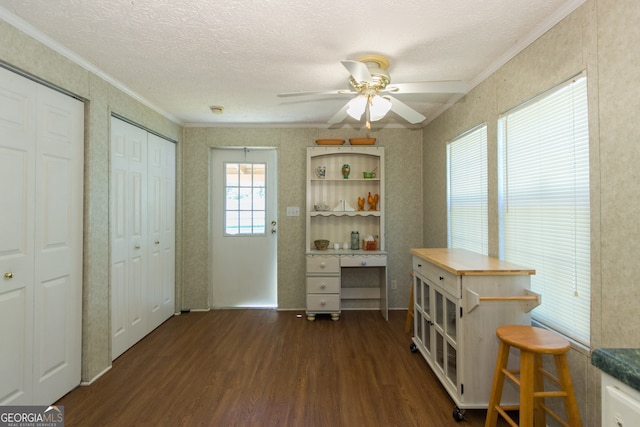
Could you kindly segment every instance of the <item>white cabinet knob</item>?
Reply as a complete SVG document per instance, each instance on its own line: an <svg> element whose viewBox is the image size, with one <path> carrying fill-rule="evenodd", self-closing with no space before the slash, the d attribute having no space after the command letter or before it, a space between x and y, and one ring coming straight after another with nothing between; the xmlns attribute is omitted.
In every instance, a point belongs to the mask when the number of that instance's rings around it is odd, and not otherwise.
<svg viewBox="0 0 640 427"><path fill-rule="evenodd" d="M366 266L367 263L366 260L363 260L361 263L361 265Z"/></svg>
<svg viewBox="0 0 640 427"><path fill-rule="evenodd" d="M324 283L322 283L320 287L322 289L326 289L326 284Z"/></svg>
<svg viewBox="0 0 640 427"><path fill-rule="evenodd" d="M324 269L325 267L326 269L326 264L325 262L321 262L320 265L320 267Z"/></svg>
<svg viewBox="0 0 640 427"><path fill-rule="evenodd" d="M324 300L322 300L320 304L323 306L327 305L326 304L326 301Z"/></svg>

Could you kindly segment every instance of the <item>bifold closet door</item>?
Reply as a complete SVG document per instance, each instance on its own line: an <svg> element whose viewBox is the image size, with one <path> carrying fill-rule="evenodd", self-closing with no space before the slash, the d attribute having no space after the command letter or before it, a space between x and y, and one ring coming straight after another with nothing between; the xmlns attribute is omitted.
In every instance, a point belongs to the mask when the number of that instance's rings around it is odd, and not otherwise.
<svg viewBox="0 0 640 427"><path fill-rule="evenodd" d="M175 308L175 164L175 144L152 134L148 134L148 244L148 275L150 315L150 329L153 329L174 314Z"/></svg>
<svg viewBox="0 0 640 427"><path fill-rule="evenodd" d="M174 313L175 297L175 145L171 142L152 134L141 128L114 117L111 121L111 172L110 206L111 264L112 359L115 359Z"/></svg>
<svg viewBox="0 0 640 427"><path fill-rule="evenodd" d="M81 333L83 230L84 116L84 104L70 97L40 86L38 104L38 154L36 158L35 251L35 331L34 374L36 402L43 404L52 403L79 384L81 372Z"/></svg>
<svg viewBox="0 0 640 427"><path fill-rule="evenodd" d="M34 242L35 166L34 161L36 150L36 111L37 87L31 82L15 74L0 68L2 86L0 88L0 212L0 271L2 275L0 291L0 338L2 342L0 349L0 405L17 404L29 404L33 393L33 300Z"/></svg>
<svg viewBox="0 0 640 427"><path fill-rule="evenodd" d="M115 118L111 118L111 191L110 212L111 250L112 358L114 359L147 334L147 323L145 306L147 265L146 259L147 239L147 131Z"/></svg>
<svg viewBox="0 0 640 427"><path fill-rule="evenodd" d="M0 374L0 405L17 404L51 404L79 384L81 372L81 340L82 274L84 106L82 102L8 71L0 68L0 250Z"/></svg>

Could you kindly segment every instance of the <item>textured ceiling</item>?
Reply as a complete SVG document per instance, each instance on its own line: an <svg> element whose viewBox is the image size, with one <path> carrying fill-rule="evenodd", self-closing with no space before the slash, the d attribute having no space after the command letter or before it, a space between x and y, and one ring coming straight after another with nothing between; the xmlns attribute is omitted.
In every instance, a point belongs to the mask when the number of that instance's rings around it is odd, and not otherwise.
<svg viewBox="0 0 640 427"><path fill-rule="evenodd" d="M27 32L42 34L56 46L68 51L159 111L183 125L235 126L254 125L325 127L328 119L351 98L345 96L278 98L277 93L316 90L347 89L349 75L339 61L371 53L383 54L389 58L392 83L450 80L462 80L473 86L578 6L584 0L313 0L227 0L223 2L207 0L0 0L0 17ZM403 95L400 99L427 117L426 124L456 98L449 96ZM377 126L406 125L402 119L390 113ZM212 115L209 105L224 105L224 114ZM361 126L348 118L346 126Z"/></svg>

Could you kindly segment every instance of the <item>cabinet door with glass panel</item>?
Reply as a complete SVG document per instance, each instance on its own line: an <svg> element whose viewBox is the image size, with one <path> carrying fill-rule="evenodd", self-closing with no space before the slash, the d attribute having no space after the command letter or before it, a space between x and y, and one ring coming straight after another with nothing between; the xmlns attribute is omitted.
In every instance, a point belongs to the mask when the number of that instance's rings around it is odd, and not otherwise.
<svg viewBox="0 0 640 427"><path fill-rule="evenodd" d="M431 312L431 288L430 283L419 275L414 275L414 335L414 339L417 340L418 344L425 357L431 360L433 359L431 343L432 325L433 324Z"/></svg>
<svg viewBox="0 0 640 427"><path fill-rule="evenodd" d="M434 370L443 381L443 385L456 395L459 391L458 370L458 347L459 333L458 314L460 310L460 300L444 291L441 287L434 285L430 280L414 273L414 339L416 346L411 350L419 350Z"/></svg>
<svg viewBox="0 0 640 427"><path fill-rule="evenodd" d="M456 298L438 288L431 286L434 316L433 329L434 362L436 366L440 371L442 376L446 378L445 387L450 388L456 392L459 384L457 376L458 332L457 318L459 310L459 299Z"/></svg>

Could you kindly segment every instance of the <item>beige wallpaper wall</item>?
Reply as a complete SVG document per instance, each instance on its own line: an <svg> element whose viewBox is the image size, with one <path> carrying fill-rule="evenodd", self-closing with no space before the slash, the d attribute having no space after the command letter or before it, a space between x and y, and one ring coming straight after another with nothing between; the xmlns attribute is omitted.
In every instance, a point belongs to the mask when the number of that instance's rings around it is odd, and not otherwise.
<svg viewBox="0 0 640 427"><path fill-rule="evenodd" d="M305 305L305 206L306 148L319 138L346 138L366 135L362 131L305 129L186 128L183 147L184 189L183 209L184 225L184 269L183 308L204 309L209 308L208 247L208 160L211 147L252 146L275 147L278 151L278 305L279 309L303 309ZM386 166L386 238L389 257L389 284L393 279L398 283L397 289L389 291L389 307L406 308L409 300L411 262L408 249L422 245L421 211L422 207L422 135L420 130L386 129L370 133L377 138L377 144L385 147ZM286 206L297 206L301 208L300 217L286 217ZM241 266L247 260L237 260Z"/></svg>
<svg viewBox="0 0 640 427"><path fill-rule="evenodd" d="M640 299L640 287L635 279L640 273L640 227L638 217L640 206L640 175L637 165L640 161L640 131L636 117L640 108L640 83L637 78L637 66L640 62L640 31L637 24L640 20L640 8L635 0L587 0L585 4L483 82L470 93L424 129L425 246L446 245L446 142L461 132L483 122L487 122L489 140L488 153L490 172L489 182L491 207L490 216L490 252L495 255L498 251L497 228L496 125L499 114L569 78L583 70L587 70L589 98L591 146L590 154L591 174L592 270L592 318L591 347L640 347L640 319L636 302ZM599 371L590 365L590 351L576 346L571 353L570 361L585 425L600 426Z"/></svg>

